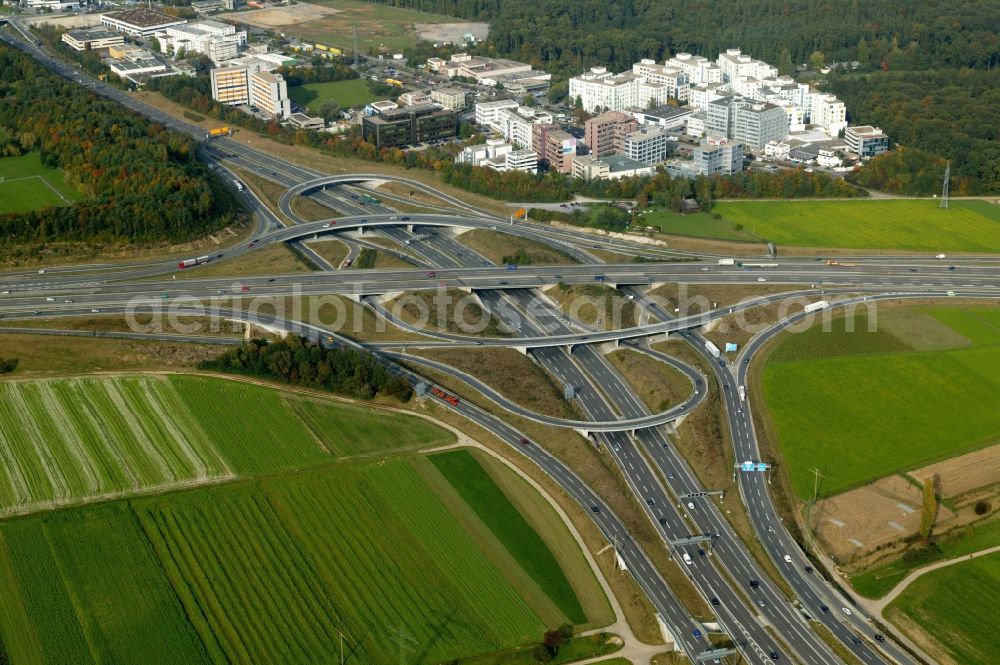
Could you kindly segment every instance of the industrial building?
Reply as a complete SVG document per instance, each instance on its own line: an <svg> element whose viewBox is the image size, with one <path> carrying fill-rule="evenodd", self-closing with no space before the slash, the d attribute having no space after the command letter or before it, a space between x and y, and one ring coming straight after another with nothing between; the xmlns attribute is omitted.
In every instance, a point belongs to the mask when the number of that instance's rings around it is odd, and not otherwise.
<svg viewBox="0 0 1000 665"><path fill-rule="evenodd" d="M167 28L156 35L162 52L176 54L182 51L207 55L216 65L235 58L247 44L247 35L245 31L236 31L235 26L211 20L205 20Z"/></svg>
<svg viewBox="0 0 1000 665"><path fill-rule="evenodd" d="M146 8L141 7L132 9L111 12L101 15L101 25L113 30L136 37L150 37L169 28L187 24L186 20L169 14Z"/></svg>
<svg viewBox="0 0 1000 665"><path fill-rule="evenodd" d="M68 31L62 34L61 41L77 51L90 51L103 49L111 47L124 45L124 37L121 33L105 29L81 29Z"/></svg>

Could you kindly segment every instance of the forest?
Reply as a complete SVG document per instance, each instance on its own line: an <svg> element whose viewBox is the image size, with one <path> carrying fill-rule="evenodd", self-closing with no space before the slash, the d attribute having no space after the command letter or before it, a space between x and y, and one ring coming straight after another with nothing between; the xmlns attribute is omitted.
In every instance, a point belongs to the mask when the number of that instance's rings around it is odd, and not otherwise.
<svg viewBox="0 0 1000 665"><path fill-rule="evenodd" d="M573 75L595 64L620 72L641 58L663 59L681 50L714 58L719 51L736 46L768 62L806 63L817 50L829 61L857 60L877 68L987 67L1000 65L1000 3L991 0L752 0L479 0L373 0L378 3L490 22L489 42L500 54L539 65L554 73ZM900 50L912 43L919 45L914 57L901 58Z"/></svg>
<svg viewBox="0 0 1000 665"><path fill-rule="evenodd" d="M193 139L172 132L37 65L28 55L0 46L0 156L14 156L38 150L43 164L63 170L67 182L88 198L74 205L0 216L0 236L5 244L77 240L137 243L179 242L196 238L236 222L242 213L238 201L196 156Z"/></svg>
<svg viewBox="0 0 1000 665"><path fill-rule="evenodd" d="M289 336L276 341L254 340L227 352L216 359L203 362L200 368L210 370L276 379L295 385L318 388L359 399L371 399L380 394L394 397L405 403L412 397L412 388L407 380L392 373L374 355L347 348L325 348L297 336Z"/></svg>

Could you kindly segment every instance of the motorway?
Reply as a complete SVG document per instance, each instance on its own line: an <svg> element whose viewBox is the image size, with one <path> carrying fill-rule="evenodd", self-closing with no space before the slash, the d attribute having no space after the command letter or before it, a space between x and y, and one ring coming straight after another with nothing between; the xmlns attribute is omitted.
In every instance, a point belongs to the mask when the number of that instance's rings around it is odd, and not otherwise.
<svg viewBox="0 0 1000 665"><path fill-rule="evenodd" d="M602 238L577 230L506 220L442 194L417 181L378 174L327 176L253 149L230 137L203 143L202 157L222 168L236 164L286 188L278 212L296 223L288 226L247 188L242 197L259 222L249 241L213 254L213 262L245 256L274 243L292 243L322 270L309 275L212 278L175 280L176 261L63 267L40 274L20 271L0 275L0 315L6 320L122 312L132 308L176 307L182 310L213 299L222 315L300 333L322 343L349 346L377 353L393 369L418 384L428 381L399 363L424 364L451 373L511 412L548 424L585 432L611 455L675 561L707 601L719 622L750 662L797 661L814 665L841 661L807 624L806 616L825 625L844 647L865 663L914 661L893 643L872 643L873 630L857 607L850 616L839 611L846 601L806 567L812 565L780 522L762 473L739 473L740 494L760 543L797 598L790 603L745 547L677 451L663 425L696 407L710 388L710 380L693 367L648 348L648 338L677 333L708 360L722 400L736 460L760 459L749 406L734 388L746 385L748 364L768 339L806 316L796 311L752 340L734 365L714 361L697 331L705 323L762 304L787 301L792 295L806 302L841 294L843 307L880 300L957 296L1000 298L1000 265L994 258L958 257L943 263L930 257L859 257L853 266L828 266L809 258L764 259L775 266L740 270L708 256ZM516 347L529 354L563 385L572 386L586 421L545 420L488 389L483 382L448 367L400 354L400 344L365 345L320 326L224 308L221 301L250 292L257 297L333 294L349 295L381 312L367 296L443 287L469 289L515 336L500 338L460 336L422 329L428 341L405 346L454 345ZM608 537L673 634L679 646L693 657L709 647L703 628L689 616L648 557L605 503L561 462L499 418L464 400L451 407L534 461L572 496ZM565 317L537 289L558 283L602 283L634 298L657 322L610 330L595 330ZM620 345L678 367L691 378L694 394L678 408L653 415L597 348L604 343ZM344 236L348 231L380 234L402 244L421 267L411 270L339 272L309 249L306 241L325 235ZM445 231L421 237L413 232L460 227L510 233L550 245L581 263L574 265L506 269L494 266ZM789 291L694 315L674 317L644 289L670 282L757 285L764 283L788 285ZM351 188L362 182L394 180L439 197L443 205L425 214L399 214L387 206L361 203ZM22 43L20 47L56 71L167 126L205 141L204 130L175 119ZM312 223L299 219L291 205L294 196L306 194L344 215ZM604 265L589 248L644 255L660 263ZM203 342L205 337L162 334L140 337ZM704 535L703 541L677 541Z"/></svg>

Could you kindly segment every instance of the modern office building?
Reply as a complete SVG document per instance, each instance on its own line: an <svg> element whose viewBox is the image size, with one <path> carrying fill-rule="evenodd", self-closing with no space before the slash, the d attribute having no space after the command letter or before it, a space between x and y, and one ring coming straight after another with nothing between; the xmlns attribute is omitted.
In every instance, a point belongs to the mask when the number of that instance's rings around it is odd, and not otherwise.
<svg viewBox="0 0 1000 665"><path fill-rule="evenodd" d="M401 106L420 106L432 103L432 99L428 94L417 91L408 91L400 95L398 99Z"/></svg>
<svg viewBox="0 0 1000 665"><path fill-rule="evenodd" d="M654 165L665 160L672 149L676 144L668 138L670 134L668 129L651 126L643 126L623 137L623 154L630 159L645 164Z"/></svg>
<svg viewBox="0 0 1000 665"><path fill-rule="evenodd" d="M161 31L187 23L187 21L172 15L142 7L112 12L101 15L101 24L110 29L137 37L150 37Z"/></svg>
<svg viewBox="0 0 1000 665"><path fill-rule="evenodd" d="M285 119L291 115L290 101L287 91L287 84L281 75L265 71L260 71L250 74L250 105L260 111L277 119Z"/></svg>
<svg viewBox="0 0 1000 665"><path fill-rule="evenodd" d="M871 126L855 126L846 128L844 135L844 140L850 150L863 160L866 160L883 153L889 150L889 137L879 128Z"/></svg>
<svg viewBox="0 0 1000 665"><path fill-rule="evenodd" d="M454 110L441 109L434 105L426 105L395 109L364 117L362 121L362 130L365 140L375 143L379 148L411 145L455 136L458 128L457 114Z"/></svg>
<svg viewBox="0 0 1000 665"><path fill-rule="evenodd" d="M641 125L646 125L660 127L667 129L676 129L682 133L688 118L696 111L689 106L673 106L667 105L644 111L633 111L632 114Z"/></svg>
<svg viewBox="0 0 1000 665"><path fill-rule="evenodd" d="M62 34L61 41L77 51L89 51L124 45L124 36L119 32L103 29L83 29L79 30L71 30Z"/></svg>
<svg viewBox="0 0 1000 665"><path fill-rule="evenodd" d="M725 139L709 139L701 142L694 150L693 155L692 166L698 174L707 176L719 174L731 174L742 171L744 153L742 144L738 142L731 142Z"/></svg>
<svg viewBox="0 0 1000 665"><path fill-rule="evenodd" d="M638 129L638 122L632 115L616 111L608 111L586 121L585 126L585 142L589 149L591 154L598 157L622 152L622 141L624 136Z"/></svg>
<svg viewBox="0 0 1000 665"><path fill-rule="evenodd" d="M680 52L665 62L666 66L678 69L686 73L690 85L720 83L724 82L721 68L707 58L684 52Z"/></svg>
<svg viewBox="0 0 1000 665"><path fill-rule="evenodd" d="M491 126L505 138L519 147L531 149L534 147L533 136L533 127L537 124L552 124L554 119L550 113L533 109L529 107L518 107L516 108L500 109L497 113L495 122Z"/></svg>

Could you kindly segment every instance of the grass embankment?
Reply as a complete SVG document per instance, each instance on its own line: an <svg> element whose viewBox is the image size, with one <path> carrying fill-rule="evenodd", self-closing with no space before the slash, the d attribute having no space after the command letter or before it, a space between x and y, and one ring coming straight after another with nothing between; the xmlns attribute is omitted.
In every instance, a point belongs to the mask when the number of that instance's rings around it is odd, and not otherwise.
<svg viewBox="0 0 1000 665"><path fill-rule="evenodd" d="M716 219L712 213L702 212L687 214L682 214L666 210L652 210L641 214L638 225L656 227L661 231L669 234L722 240L751 242L759 240L746 230L738 228L734 222L724 219Z"/></svg>
<svg viewBox="0 0 1000 665"><path fill-rule="evenodd" d="M643 401L651 412L656 413L664 411L686 399L691 395L694 388L687 376L678 370L647 355L628 349L620 349L607 355L610 362L626 380L632 389Z"/></svg>
<svg viewBox="0 0 1000 665"><path fill-rule="evenodd" d="M979 665L994 663L1000 646L1000 615L988 609L996 604L996 589L1000 586L1000 553L993 553L927 573L910 584L886 609L887 616L911 637L922 643L930 642L935 647L932 652L942 652L955 662Z"/></svg>
<svg viewBox="0 0 1000 665"><path fill-rule="evenodd" d="M334 239L325 239L308 243L309 248L318 254L334 266L340 266L350 253L350 249L341 241Z"/></svg>
<svg viewBox="0 0 1000 665"><path fill-rule="evenodd" d="M599 329L609 330L636 326L638 310L633 302L614 289L603 284L567 284L561 283L545 290L545 294L554 300L562 311L572 318Z"/></svg>
<svg viewBox="0 0 1000 665"><path fill-rule="evenodd" d="M871 480L985 447L1000 436L1000 411L994 407L1000 384L1000 310L993 308L966 308L964 314L932 307L913 316L880 312L876 333L867 332L868 315L852 319L856 332L847 332L848 317L836 317L829 332L817 325L802 333L790 335L773 351L763 373L763 391L794 491L801 498L811 498L814 478L810 468L817 467L825 474L818 493L829 496Z"/></svg>
<svg viewBox="0 0 1000 665"><path fill-rule="evenodd" d="M936 200L897 200L880 200L810 201L806 200L729 202L717 204L713 210L731 224L741 224L744 229L776 244L803 247L851 248L881 250L903 250L934 253L944 251L973 252L1000 252L1000 206L977 200L953 201L949 210L941 210ZM706 237L716 237L709 230Z"/></svg>
<svg viewBox="0 0 1000 665"><path fill-rule="evenodd" d="M309 196L300 196L292 197L291 204L292 210L300 217L306 221L315 221L329 219L344 214L339 211L333 209L323 204Z"/></svg>
<svg viewBox="0 0 1000 665"><path fill-rule="evenodd" d="M0 158L0 214L21 212L53 206L69 205L84 198L78 191L65 182L64 174L60 170L42 165L39 152L33 152L15 157Z"/></svg>
<svg viewBox="0 0 1000 665"><path fill-rule="evenodd" d="M563 397L563 390L544 369L528 357L513 349L489 349L463 348L459 349L428 349L415 351L419 355L448 364L479 379L509 399L537 413L563 418L582 419L581 415Z"/></svg>
<svg viewBox="0 0 1000 665"><path fill-rule="evenodd" d="M457 239L463 244L482 255L495 264L501 264L511 260L522 265L553 265L574 264L578 262L567 254L557 249L536 241L499 232L482 229L475 229L461 234Z"/></svg>

